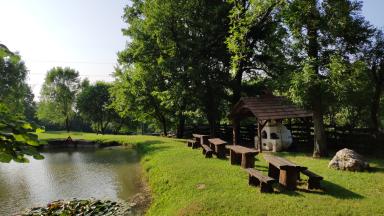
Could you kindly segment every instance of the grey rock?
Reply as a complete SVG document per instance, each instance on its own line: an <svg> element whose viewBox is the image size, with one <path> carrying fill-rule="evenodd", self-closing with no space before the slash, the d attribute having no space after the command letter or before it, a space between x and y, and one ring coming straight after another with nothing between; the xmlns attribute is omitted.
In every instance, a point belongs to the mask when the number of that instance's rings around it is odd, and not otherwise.
<svg viewBox="0 0 384 216"><path fill-rule="evenodd" d="M332 168L340 170L355 171L363 171L368 169L369 168L369 164L361 155L350 149L344 148L336 153L336 154L330 162L328 166L330 168Z"/></svg>

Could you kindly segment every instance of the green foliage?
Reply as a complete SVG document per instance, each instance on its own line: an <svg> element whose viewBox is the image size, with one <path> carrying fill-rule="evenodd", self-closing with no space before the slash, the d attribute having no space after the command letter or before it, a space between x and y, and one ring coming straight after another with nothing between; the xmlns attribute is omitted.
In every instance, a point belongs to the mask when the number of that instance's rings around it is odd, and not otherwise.
<svg viewBox="0 0 384 216"><path fill-rule="evenodd" d="M77 98L76 106L79 112L86 120L90 120L94 125L94 126L98 132L104 133L109 124L113 119L114 115L116 115L114 111L110 106L111 102L110 94L109 92L112 85L104 82L99 81L94 85L90 85L83 87Z"/></svg>
<svg viewBox="0 0 384 216"><path fill-rule="evenodd" d="M36 106L33 100L34 96L29 86L27 85L26 80L27 74L28 72L26 67L20 56L16 53L11 52L6 46L0 44L0 102L10 110L12 110L13 114L33 122L36 119L34 118Z"/></svg>
<svg viewBox="0 0 384 216"><path fill-rule="evenodd" d="M226 2L220 1L193 0L189 1L153 0L150 1L134 1L131 6L126 7L124 17L129 26L122 32L131 39L126 49L119 53L119 59L122 66L119 70L117 86L131 88L131 90L120 90L131 96L125 98L147 112L147 115L137 113L139 121L156 121L163 128L164 134L169 125L184 125L186 113L201 108L212 124L219 119L219 107L225 94L224 86L228 84L229 70L229 57L224 43L227 32L228 21L227 17L229 6Z"/></svg>
<svg viewBox="0 0 384 216"><path fill-rule="evenodd" d="M36 159L43 159L43 156L34 148L41 144L40 143L37 135L33 132L36 132L36 127L25 121L19 119L13 116L5 107L0 104L0 162L8 163L12 160L19 162L26 162L30 161L24 156L27 155L32 156Z"/></svg>
<svg viewBox="0 0 384 216"><path fill-rule="evenodd" d="M336 117L338 125L347 125L353 127L367 125L369 121L362 116L369 116L369 106L371 98L366 96L372 94L371 85L367 65L362 61L358 61L351 63L343 59L339 56L333 56L329 65L330 71L329 80L332 96L335 101L331 107L333 113L337 113Z"/></svg>
<svg viewBox="0 0 384 216"><path fill-rule="evenodd" d="M284 1L278 0L230 0L229 2L233 5L229 16L231 23L229 31L230 35L227 38L226 43L231 54L232 72L236 72L240 70L249 73L255 73L263 71L269 75L280 72L283 67L287 65L284 62L284 52L283 48L286 32L279 23L280 22L279 13L280 8L284 5Z"/></svg>
<svg viewBox="0 0 384 216"><path fill-rule="evenodd" d="M11 161L22 162L28 162L26 155L32 156L36 159L41 159L44 157L34 148L40 144L36 134L34 134L36 127L24 120L34 121L35 109L35 104L33 100L33 95L30 88L26 83L27 70L20 56L8 50L6 46L0 44L0 162L7 163Z"/></svg>
<svg viewBox="0 0 384 216"><path fill-rule="evenodd" d="M74 104L75 100L79 87L80 82L79 77L79 73L73 69L67 68L56 67L51 69L47 74L41 91L41 96L39 105L37 115L39 119L48 121L54 123L65 123L66 128L69 132L70 122L74 114Z"/></svg>
<svg viewBox="0 0 384 216"><path fill-rule="evenodd" d="M320 96L324 100L325 98L329 99L330 95L330 89L328 84L328 80L325 78L319 77L317 73L313 67L312 60L310 60L303 65L302 71L293 73L290 86L289 93L290 98L296 103L304 107L313 108L313 100L318 100Z"/></svg>

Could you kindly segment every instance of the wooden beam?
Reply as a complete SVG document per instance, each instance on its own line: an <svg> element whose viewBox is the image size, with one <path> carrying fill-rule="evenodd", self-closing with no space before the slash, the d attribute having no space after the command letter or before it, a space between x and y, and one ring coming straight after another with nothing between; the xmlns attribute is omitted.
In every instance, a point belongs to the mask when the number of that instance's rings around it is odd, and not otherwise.
<svg viewBox="0 0 384 216"><path fill-rule="evenodd" d="M232 119L233 131L233 145L237 145L239 143L240 133L240 127L239 129L240 122L239 118L234 118Z"/></svg>

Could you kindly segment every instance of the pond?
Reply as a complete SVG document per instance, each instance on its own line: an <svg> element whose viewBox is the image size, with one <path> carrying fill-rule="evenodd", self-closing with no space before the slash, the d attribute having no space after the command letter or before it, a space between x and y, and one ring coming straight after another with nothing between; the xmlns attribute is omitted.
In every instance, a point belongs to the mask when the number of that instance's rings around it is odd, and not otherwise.
<svg viewBox="0 0 384 216"><path fill-rule="evenodd" d="M20 164L12 162L8 164L0 163L0 215L9 215L31 207L45 205L51 201L61 199L81 198L86 199L92 197L99 199L128 200L134 195L140 191L140 172L139 161L137 153L133 148L114 147L113 148L97 149L53 149L44 151L45 160L36 160L30 159L30 163L24 164Z"/></svg>

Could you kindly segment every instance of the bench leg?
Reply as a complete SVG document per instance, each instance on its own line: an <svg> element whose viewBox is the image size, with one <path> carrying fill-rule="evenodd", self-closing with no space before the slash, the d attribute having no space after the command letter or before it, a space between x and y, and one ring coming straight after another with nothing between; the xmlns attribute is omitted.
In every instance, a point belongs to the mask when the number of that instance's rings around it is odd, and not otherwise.
<svg viewBox="0 0 384 216"><path fill-rule="evenodd" d="M272 185L270 184L266 184L268 183L261 182L261 187L260 191L263 193L272 193L273 191Z"/></svg>
<svg viewBox="0 0 384 216"><path fill-rule="evenodd" d="M205 158L212 158L212 153L214 152L210 151L207 151L205 154Z"/></svg>
<svg viewBox="0 0 384 216"><path fill-rule="evenodd" d="M230 154L231 164L233 165L237 165L241 164L241 155L237 154L232 150L231 149Z"/></svg>
<svg viewBox="0 0 384 216"><path fill-rule="evenodd" d="M254 162L255 160L254 155L250 154L242 154L241 167L246 168L253 168L254 166Z"/></svg>
<svg viewBox="0 0 384 216"><path fill-rule="evenodd" d="M280 174L280 170L276 167L273 165L269 163L268 174L269 177L276 179L278 179Z"/></svg>
<svg viewBox="0 0 384 216"><path fill-rule="evenodd" d="M260 185L260 181L255 177L251 175L249 175L249 183L248 181L249 185L254 186L259 186Z"/></svg>
<svg viewBox="0 0 384 216"><path fill-rule="evenodd" d="M192 142L187 142L187 146L190 147L192 147Z"/></svg>
<svg viewBox="0 0 384 216"><path fill-rule="evenodd" d="M315 178L309 178L308 181L308 189L321 189L320 180Z"/></svg>

